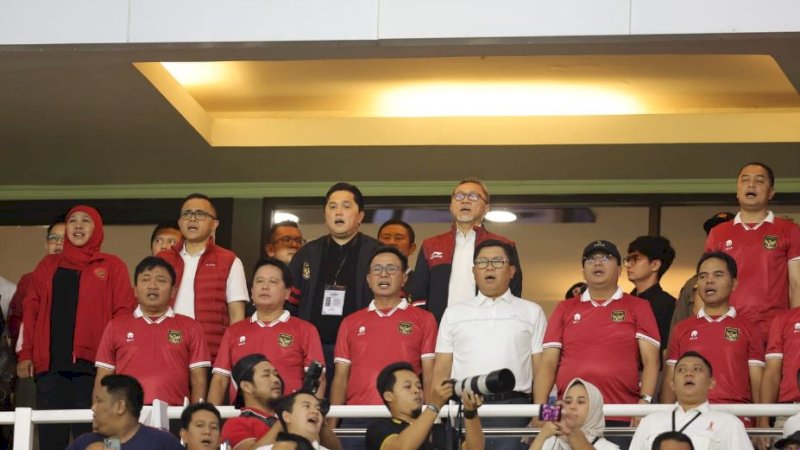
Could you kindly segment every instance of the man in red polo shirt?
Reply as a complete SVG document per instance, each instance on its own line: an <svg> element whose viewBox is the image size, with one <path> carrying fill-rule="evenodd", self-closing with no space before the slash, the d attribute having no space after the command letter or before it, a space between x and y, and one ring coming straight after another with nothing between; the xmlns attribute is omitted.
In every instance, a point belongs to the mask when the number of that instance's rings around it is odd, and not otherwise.
<svg viewBox="0 0 800 450"><path fill-rule="evenodd" d="M156 398L173 406L183 406L185 397L195 403L206 396L208 368L212 365L201 327L192 319L175 313L169 305L174 288L174 270L166 261L157 257L146 257L135 268L135 292L139 305L133 314L115 318L106 327L100 342L95 363L97 370L95 386L99 387L103 377L115 373L133 376L143 385L145 396L145 404L152 404Z"/></svg>
<svg viewBox="0 0 800 450"><path fill-rule="evenodd" d="M227 442L232 450L252 450L266 444L266 435L277 421L275 414L276 403L283 396L283 384L278 372L268 359L262 354L250 354L239 359L232 371L232 377L238 389L234 405L242 411L238 417L227 419L223 426L220 437L220 442Z"/></svg>
<svg viewBox="0 0 800 450"><path fill-rule="evenodd" d="M588 288L582 295L559 303L551 315L545 334L541 367L534 380L534 404L547 403L552 386L556 383L559 393L563 393L569 381L579 376L597 386L607 404L651 403L656 388L660 357L658 328L651 308L645 300L625 294L618 285L621 261L617 247L609 241L599 240L591 243L584 249L582 259L583 271ZM626 418L607 418L607 426L628 426ZM630 439L610 439L624 448ZM640 360L643 368L640 376L639 370Z"/></svg>
<svg viewBox="0 0 800 450"><path fill-rule="evenodd" d="M745 165L739 172L737 184L737 198L741 209L732 221L720 224L711 230L705 245L705 252L723 251L735 258L738 268L738 288L732 293L730 302L742 316L757 325L762 335L767 336L773 318L780 312L800 305L800 227L791 221L775 217L774 213L769 210L769 202L775 194L775 178L772 169L763 163L753 162Z"/></svg>
<svg viewBox="0 0 800 450"><path fill-rule="evenodd" d="M674 329L669 346L662 386L661 403L674 403L675 394L670 383L678 358L689 350L706 355L715 370L716 385L709 393L708 400L712 403L758 403L760 398L760 388L764 364L764 342L756 327L738 314L736 309L729 305L729 298L737 285L737 264L730 255L722 252L704 254L697 264L698 290L703 306L696 317L679 322ZM752 425L751 418L742 418L746 425Z"/></svg>
<svg viewBox="0 0 800 450"><path fill-rule="evenodd" d="M383 368L394 362L402 361L410 363L416 373L422 375L429 391L433 368L437 330L436 320L430 312L410 305L400 294L406 281L407 260L397 247L384 246L376 249L370 262L368 281L375 298L369 306L346 317L339 328L335 351L335 372L330 396L331 404L364 405L379 405L383 403L380 395L375 389L375 380ZM348 425L354 427L366 427L372 420L347 420Z"/></svg>

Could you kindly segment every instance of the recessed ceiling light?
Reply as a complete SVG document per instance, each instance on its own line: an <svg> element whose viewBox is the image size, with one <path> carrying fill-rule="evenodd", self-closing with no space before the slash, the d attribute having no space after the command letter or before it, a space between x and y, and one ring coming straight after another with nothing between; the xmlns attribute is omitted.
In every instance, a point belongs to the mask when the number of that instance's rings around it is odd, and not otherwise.
<svg viewBox="0 0 800 450"><path fill-rule="evenodd" d="M504 223L513 222L517 220L517 215L509 211L498 210L494 210L488 212L485 217L487 221L495 222L499 222Z"/></svg>
<svg viewBox="0 0 800 450"><path fill-rule="evenodd" d="M299 224L299 216L295 215L288 212L280 211L275 211L273 214L273 223L278 223L286 221L291 221Z"/></svg>

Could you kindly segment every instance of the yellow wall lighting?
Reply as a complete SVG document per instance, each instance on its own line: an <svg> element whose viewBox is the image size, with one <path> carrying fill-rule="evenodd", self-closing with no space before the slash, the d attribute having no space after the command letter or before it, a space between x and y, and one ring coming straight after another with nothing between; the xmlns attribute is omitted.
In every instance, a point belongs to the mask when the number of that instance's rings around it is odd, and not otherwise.
<svg viewBox="0 0 800 450"><path fill-rule="evenodd" d="M231 82L231 77L237 75L230 70L226 64L215 64L204 62L162 62L161 64L178 83L187 88L213 85L225 82Z"/></svg>
<svg viewBox="0 0 800 450"><path fill-rule="evenodd" d="M585 115L625 115L646 113L645 107L636 97L614 89L596 86L560 83L516 82L510 83L498 82L474 83L428 83L394 88L382 93L377 100L376 114L385 117L423 117L510 116L562 116Z"/></svg>

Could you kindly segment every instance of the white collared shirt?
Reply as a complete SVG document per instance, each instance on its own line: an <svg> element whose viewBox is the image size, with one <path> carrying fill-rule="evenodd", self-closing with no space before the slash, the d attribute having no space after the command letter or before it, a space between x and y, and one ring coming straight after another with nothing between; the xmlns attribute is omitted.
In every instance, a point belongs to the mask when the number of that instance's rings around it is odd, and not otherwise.
<svg viewBox="0 0 800 450"><path fill-rule="evenodd" d="M707 401L696 408L685 411L676 402L674 410L670 411L651 413L643 418L636 430L629 448L631 450L650 450L654 439L661 433L673 430L672 419L674 411L675 423L675 431L680 431L685 426L682 432L690 437L696 450L749 450L753 449L742 422L735 416L728 413L712 410Z"/></svg>
<svg viewBox="0 0 800 450"><path fill-rule="evenodd" d="M205 249L192 256L186 251L185 246L179 252L184 264L184 269L174 306L175 312L195 319L194 296L194 286L195 276L201 256L205 253ZM237 256L231 266L227 279L226 294L227 303L242 301L247 301L249 298L243 264Z"/></svg>
<svg viewBox="0 0 800 450"><path fill-rule="evenodd" d="M476 285L472 270L476 237L476 233L474 229L470 229L468 233L464 235L456 226L455 235L455 243L448 288L448 306L464 302L475 297Z"/></svg>
<svg viewBox="0 0 800 450"><path fill-rule="evenodd" d="M612 302L612 301L617 300L623 297L624 293L621 287L618 286L617 289L613 295L602 303L598 303L592 299L590 291L590 287L586 289L581 296L580 301L585 302L591 302L595 306L606 306Z"/></svg>
<svg viewBox="0 0 800 450"><path fill-rule="evenodd" d="M370 312L374 312L380 317L389 317L393 314L398 310L406 310L409 305L408 300L403 297L398 305L397 305L388 312L384 313L379 309L377 307L374 299L369 303L368 309Z"/></svg>
<svg viewBox="0 0 800 450"><path fill-rule="evenodd" d="M543 352L542 343L546 326L546 318L542 309L538 304L516 297L508 289L503 295L493 300L480 293L469 301L450 306L446 309L441 322L436 347L436 353L449 353L453 355L452 377L460 380L466 377L485 374L492 371L507 368L514 373L516 380L515 391L531 393L532 374L531 355Z"/></svg>
<svg viewBox="0 0 800 450"><path fill-rule="evenodd" d="M729 317L730 318L736 318L736 311L734 307L730 306L727 312L720 316L715 319L705 313L704 308L705 307L701 307L697 314L697 318L705 318L709 322L720 322L724 320Z"/></svg>
<svg viewBox="0 0 800 450"><path fill-rule="evenodd" d="M275 326L280 323L284 323L288 321L290 317L290 313L288 310L284 310L280 316L276 319L268 323L266 323L258 319L258 314L257 312L252 315L249 322L258 324L262 328L270 328Z"/></svg>
<svg viewBox="0 0 800 450"><path fill-rule="evenodd" d="M146 323L151 324L159 324L167 318L173 318L175 315L174 309L170 308L161 316L154 320L144 314L140 306L137 306L134 312L134 318L142 318Z"/></svg>
<svg viewBox="0 0 800 450"><path fill-rule="evenodd" d="M737 214L733 220L734 225L741 225L744 229L749 231L756 230L762 225L766 222L773 223L775 218L772 211L768 211L767 217L760 222L752 226L752 227L743 222L741 218L741 212L737 213Z"/></svg>

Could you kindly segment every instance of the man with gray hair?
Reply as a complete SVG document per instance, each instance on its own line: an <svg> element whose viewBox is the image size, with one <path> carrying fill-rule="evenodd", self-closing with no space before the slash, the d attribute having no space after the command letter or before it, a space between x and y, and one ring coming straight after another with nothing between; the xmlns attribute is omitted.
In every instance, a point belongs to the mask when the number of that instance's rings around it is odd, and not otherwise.
<svg viewBox="0 0 800 450"><path fill-rule="evenodd" d="M514 242L507 238L490 232L482 226L483 218L489 209L490 199L487 187L480 178L470 177L459 182L451 193L450 210L455 222L449 231L423 241L414 272L409 280L407 291L413 304L426 307L436 318L440 322L446 307L474 298L477 290L472 270L475 246L487 240L497 240L515 246ZM522 271L515 251L513 264L517 269L510 285L511 293L521 297L522 283Z"/></svg>

